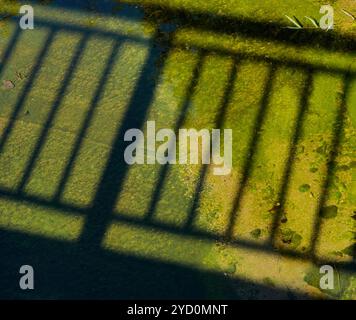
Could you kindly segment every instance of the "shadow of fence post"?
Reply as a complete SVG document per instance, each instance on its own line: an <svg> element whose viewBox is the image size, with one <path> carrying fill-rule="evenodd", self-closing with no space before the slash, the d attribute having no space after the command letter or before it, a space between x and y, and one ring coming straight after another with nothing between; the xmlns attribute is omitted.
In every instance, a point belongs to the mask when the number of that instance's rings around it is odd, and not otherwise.
<svg viewBox="0 0 356 320"><path fill-rule="evenodd" d="M165 51L162 47L157 46L157 39L159 36L159 27L157 27L156 32L152 39L147 57L126 112L122 120L122 124L117 133L112 146L111 152L97 189L92 206L89 210L83 230L80 239L81 245L100 248L102 240L105 234L108 224L111 220L114 210L116 202L119 196L129 167L124 158L124 152L127 144L124 140L124 136L127 130L134 128L142 128L155 93L162 72L164 68L166 59L169 54L169 50ZM166 48L171 48L171 43L166 43Z"/></svg>

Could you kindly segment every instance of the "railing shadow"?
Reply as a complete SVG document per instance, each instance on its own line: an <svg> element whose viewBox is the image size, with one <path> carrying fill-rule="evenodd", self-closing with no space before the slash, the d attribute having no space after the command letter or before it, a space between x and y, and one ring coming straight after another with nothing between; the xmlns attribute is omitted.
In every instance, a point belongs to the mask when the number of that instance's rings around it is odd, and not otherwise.
<svg viewBox="0 0 356 320"><path fill-rule="evenodd" d="M113 65L124 42L143 40L95 28L38 19L37 25L50 30L5 128L0 138L0 155L6 146L25 103L28 98L55 37L60 32L75 32L81 36L56 97L48 114L17 189L0 187L0 197L21 203L61 210L69 214L85 217L85 222L78 242L67 243L19 233L2 229L0 233L1 241L1 256L2 284L1 298L25 298L24 294L15 290L13 285L19 261L32 261L39 275L39 291L27 297L37 298L208 298L206 283L211 283L215 297L254 298L257 291L259 297L272 298L307 298L307 296L243 280L232 280L223 274L201 271L190 268L106 251L102 247L103 239L111 222L127 223L133 226L144 227L177 235L212 241L219 241L259 252L275 254L274 242L284 207L292 170L296 155L296 147L302 135L302 129L313 85L313 73L321 70L331 74L342 75L344 86L338 115L334 127L332 148L326 176L324 180L314 230L312 244L308 252L302 253L291 250L281 250L279 254L318 263L328 263L314 256L320 228L321 211L327 199L345 124L346 101L349 93L350 81L356 76L347 70L326 68L305 63L241 54L225 49L210 50L196 46L199 57L192 74L174 130L178 131L184 123L198 81L205 56L210 53L232 57L233 63L218 114L215 120L216 128L223 128L227 110L230 103L240 61L244 59L267 62L270 66L268 75L243 166L241 178L238 182L238 190L232 206L229 222L223 235L196 229L193 222L197 219L200 198L206 179L208 166L201 167L192 202L184 225L179 227L153 220L170 167L166 165L161 167L158 180L151 197L148 211L143 218L130 217L122 213L117 213L115 208L130 167L124 160L123 154L128 144L124 140L125 132L132 128L143 128L162 74L172 50L178 46L173 40L178 28L188 27L225 34L236 33L257 39L280 41L291 45L311 47L316 44L328 50L342 50L347 53L355 50L355 40L346 37L329 33L323 34L307 31L291 39L289 31L276 24L268 24L222 16L151 6L144 7L146 11L160 10L160 16L146 19L156 30L151 39L145 42L149 49L145 62L118 130L115 135L109 156L90 208L83 208L72 204L64 203L61 199L98 104L101 99ZM266 120L276 69L285 65L305 72L305 81L302 89L298 114L294 127L278 198L280 205L274 219L269 243L262 244L234 238L233 232L259 145L261 134L260 130ZM85 51L88 40L93 35L110 39L114 44L86 114L72 148L56 192L51 200L27 194L25 188L32 174L77 67ZM19 40L21 30L17 27L1 59L0 78ZM161 25L180 20L178 27L162 36ZM346 270L355 270L354 262L347 262L337 265ZM130 20L129 10L121 14Z"/></svg>

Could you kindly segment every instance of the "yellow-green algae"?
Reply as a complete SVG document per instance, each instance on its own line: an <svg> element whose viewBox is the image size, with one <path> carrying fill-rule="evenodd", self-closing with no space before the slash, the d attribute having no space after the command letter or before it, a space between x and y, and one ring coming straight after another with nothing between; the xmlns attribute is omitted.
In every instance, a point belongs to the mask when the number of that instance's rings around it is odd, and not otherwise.
<svg viewBox="0 0 356 320"><path fill-rule="evenodd" d="M270 236L288 153L300 105L301 93L307 77L304 71L283 64L286 59L325 67L325 71L314 72L308 108L302 127L303 134L298 144L284 209L285 220L279 225L275 246L302 254L310 248L316 209L321 195L321 186L326 174L328 155L333 139L332 135L342 92L342 77L326 70L331 67L356 71L355 54L292 45L250 38L216 35L214 31L202 33L192 29L178 31L174 40L176 44L185 44L186 50L178 47L170 52L146 120L156 120L157 129L174 127L198 58L197 52L189 47L201 45L207 48L227 48L233 52L278 59L282 65L276 70L264 120L253 166L246 184L233 230L233 237L262 245ZM355 298L355 274L343 273L336 292L319 291L313 262L287 256L278 252L266 252L183 235L172 234L152 228L112 221L101 244L107 250L195 268L223 273L228 277L246 279L252 282L309 294L313 297ZM116 132L135 86L148 50L146 41L150 39L154 28L146 22L134 23L118 18L103 18L99 15L70 12L36 5L36 17L108 30L129 36L138 36L145 40L141 43L125 42L111 70L102 95L61 199L65 203L85 208L90 207ZM192 228L224 236L235 197L240 188L246 156L270 71L269 62L240 59L238 63L238 72L223 127L233 129L234 143L233 172L227 177L214 176L209 168ZM24 191L29 195L50 200L55 193L96 87L113 45L113 41L97 37L90 38L46 139L40 155ZM14 191L20 184L24 170L61 84L80 36L62 31L56 35L7 143L0 157L0 186ZM336 206L338 211L322 221L316 249L317 257L336 263L353 259L347 249L355 242L355 223L352 218L356 204L355 168L356 82L354 77L350 85L342 142L326 206ZM125 2L154 4L265 21L285 22L284 15L317 16L321 1L255 1L213 0L209 1L165 0L130 1ZM75 242L83 225L83 219L60 211L0 198L0 228ZM209 52L204 59L199 78L182 128L213 128L223 100L233 61L231 57ZM153 218L155 222L179 227L185 224L195 192L201 166L176 166L169 168ZM48 32L44 27L31 32L25 32L6 65L2 78L12 80L16 86L13 90L0 90L0 130L3 134L14 106L25 85ZM131 166L116 205L116 215L141 220L149 208L153 190L159 178L160 166ZM0 55L4 52L15 26L11 21L0 22L7 35L0 38ZM343 20L338 12L337 33L352 34L355 26ZM17 11L18 5L2 0L1 11ZM210 282L205 286L211 297L219 296ZM352 1L333 1L337 8L350 6Z"/></svg>

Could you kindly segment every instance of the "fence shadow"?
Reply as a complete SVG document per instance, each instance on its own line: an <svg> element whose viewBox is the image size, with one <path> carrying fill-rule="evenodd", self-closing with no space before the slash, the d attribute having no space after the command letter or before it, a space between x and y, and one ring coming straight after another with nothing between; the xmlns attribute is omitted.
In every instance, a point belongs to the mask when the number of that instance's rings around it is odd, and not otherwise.
<svg viewBox="0 0 356 320"><path fill-rule="evenodd" d="M62 32L77 33L81 36L33 150L24 170L22 178L16 189L0 187L0 197L20 203L58 210L85 218L85 222L78 241L70 243L3 229L0 232L1 278L1 298L172 298L206 298L210 297L248 299L257 298L307 298L309 296L241 279L232 279L221 273L207 272L177 265L107 251L102 248L103 238L112 222L128 224L137 227L144 227L177 235L210 241L219 241L258 252L275 254L274 242L283 210L298 143L301 137L315 72L321 71L342 76L343 87L338 114L335 123L327 173L323 183L313 235L312 245L305 254L290 250L282 250L279 254L317 263L328 263L316 257L315 249L320 229L321 211L327 199L341 144L341 137L345 124L346 102L350 89L350 81L356 76L347 70L328 68L290 60L282 61L270 58L237 53L226 49L208 49L196 46L198 60L193 71L175 127L176 133L184 124L206 55L212 53L233 58L233 63L218 114L215 120L216 128L222 128L239 68L239 62L243 59L270 64L268 75L243 166L243 170L224 236L194 228L202 190L206 181L208 166L202 166L187 220L184 225L177 227L154 219L157 207L169 170L167 165L161 167L158 180L151 197L148 211L142 219L116 212L116 205L129 171L129 166L124 160L123 153L128 144L123 138L128 129L143 127L161 77L171 52L178 46L173 40L178 29L187 27L224 34L239 34L255 39L280 41L295 46L312 47L316 45L331 51L354 52L356 43L353 39L331 33L322 33L306 31L291 39L291 32L278 25L202 13L194 13L151 5L144 7L146 13L159 10L159 16L146 15L145 21L154 26L156 31L150 40L144 42L148 47L148 53L124 115L112 143L109 156L90 208L84 208L61 201L63 193L101 98L120 49L125 41L142 42L142 39L89 27L46 20L39 18L35 24L49 30L47 37L14 108L0 139L0 155L4 150L25 103L28 98L56 35ZM271 92L277 68L287 66L303 71L305 78L296 122L294 126L278 199L279 206L274 219L269 242L264 244L234 238L233 231L255 160L261 137L260 130L266 120ZM41 153L50 130L89 40L92 35L112 40L114 44L107 60L99 81L65 167L57 191L51 200L27 194L25 189ZM17 288L19 265L31 262L36 271L36 290L31 294L19 292ZM17 27L1 58L0 78L19 40L22 31ZM134 21L141 9L129 6L118 15ZM353 261L337 265L345 270L356 270ZM175 27L169 31L163 31L163 26L171 23Z"/></svg>

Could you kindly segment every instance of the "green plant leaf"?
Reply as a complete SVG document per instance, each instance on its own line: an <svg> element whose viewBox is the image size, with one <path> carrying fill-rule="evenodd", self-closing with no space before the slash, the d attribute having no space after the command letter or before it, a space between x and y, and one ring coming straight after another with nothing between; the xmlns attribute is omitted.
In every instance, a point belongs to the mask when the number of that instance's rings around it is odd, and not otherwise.
<svg viewBox="0 0 356 320"><path fill-rule="evenodd" d="M311 18L311 17L306 16L304 17L311 21L314 26L314 27L319 28L320 27L319 24L315 18Z"/></svg>
<svg viewBox="0 0 356 320"><path fill-rule="evenodd" d="M356 19L354 15L353 15L349 12L343 9L341 9L342 12L349 17L354 21Z"/></svg>
<svg viewBox="0 0 356 320"><path fill-rule="evenodd" d="M303 28L303 25L299 22L297 18L293 17L295 18L293 19L287 15L284 15L296 26L294 27L289 27L291 28L295 28L299 29Z"/></svg>

